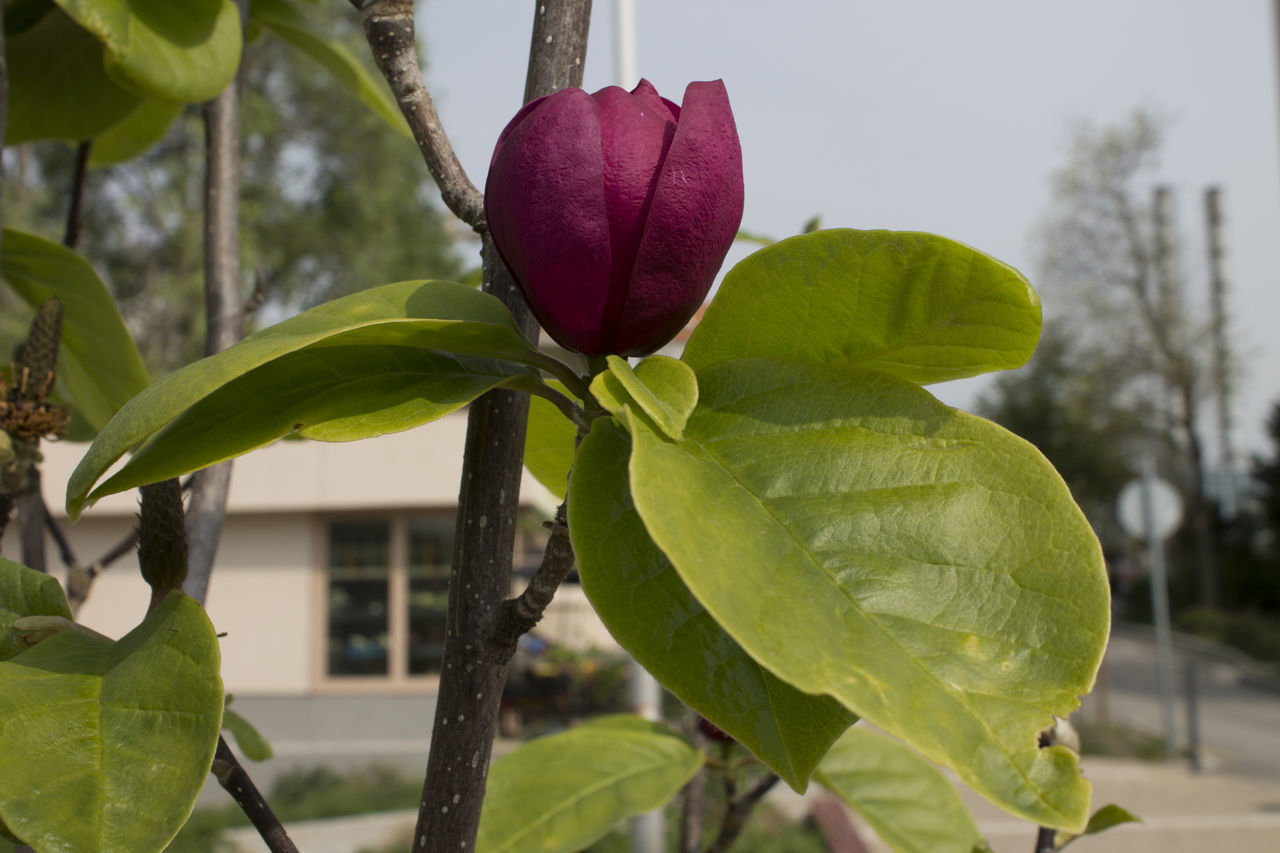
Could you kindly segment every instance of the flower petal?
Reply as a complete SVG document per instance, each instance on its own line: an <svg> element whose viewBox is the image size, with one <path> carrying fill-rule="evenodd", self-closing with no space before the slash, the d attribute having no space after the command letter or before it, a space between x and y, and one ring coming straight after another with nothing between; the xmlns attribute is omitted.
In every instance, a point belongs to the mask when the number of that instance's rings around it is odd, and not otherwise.
<svg viewBox="0 0 1280 853"><path fill-rule="evenodd" d="M673 337L700 306L710 288L741 222L744 199L741 147L723 81L693 82L686 89L676 130L660 174L636 260L621 324L614 342L618 355L642 355Z"/></svg>
<svg viewBox="0 0 1280 853"><path fill-rule="evenodd" d="M607 297L610 265L609 232L605 202L599 107L582 89L564 89L522 110L502 134L486 181L485 207L492 238L542 326L560 343L582 352L599 352L601 325Z"/></svg>

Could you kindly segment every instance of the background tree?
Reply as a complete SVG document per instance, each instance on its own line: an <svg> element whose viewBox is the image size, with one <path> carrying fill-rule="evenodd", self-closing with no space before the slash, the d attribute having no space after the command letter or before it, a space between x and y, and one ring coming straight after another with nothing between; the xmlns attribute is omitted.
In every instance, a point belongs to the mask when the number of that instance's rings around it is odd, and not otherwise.
<svg viewBox="0 0 1280 853"><path fill-rule="evenodd" d="M262 35L246 44L242 104L241 259L254 280L244 287L260 289L264 318L273 319L377 283L414 278L457 278L463 271L448 224L412 139L395 133L363 103L336 92L333 81L314 61L280 39ZM191 212L201 208L204 132L198 104L179 115L161 142L129 161L90 169L84 190L80 247L109 285L153 375L162 374L201 355L203 322L201 220ZM57 141L29 144L8 153L9 179L5 188L6 225L61 240L77 147ZM320 4L308 10L314 26L348 45L355 56L368 56L359 24L337 4ZM7 352L25 331L24 312L5 310L0 343ZM0 291L5 309L17 302L7 291Z"/></svg>
<svg viewBox="0 0 1280 853"><path fill-rule="evenodd" d="M1170 196L1156 185L1154 174L1166 122L1151 113L1139 110L1118 126L1098 128L1084 124L1078 131L1067 164L1054 176L1052 208L1041 232L1041 279L1081 351L1088 351L1093 363L1111 365L1097 375L1106 384L1095 391L1099 404L1130 411L1146 422L1164 475L1179 484L1187 503L1188 527L1194 542L1197 598L1204 605L1217 607L1219 596L1213 537L1213 509L1205 495L1204 464L1198 416L1203 396L1212 389L1204 362L1209 352L1207 328L1187 310L1177 244L1168 213Z"/></svg>

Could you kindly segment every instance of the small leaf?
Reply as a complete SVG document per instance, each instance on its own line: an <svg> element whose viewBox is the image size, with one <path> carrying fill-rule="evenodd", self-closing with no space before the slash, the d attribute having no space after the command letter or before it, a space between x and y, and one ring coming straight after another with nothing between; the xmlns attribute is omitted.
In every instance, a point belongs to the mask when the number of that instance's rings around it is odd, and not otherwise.
<svg viewBox="0 0 1280 853"><path fill-rule="evenodd" d="M592 844L625 818L654 809L668 800L696 773L702 762L702 754L661 724L647 723L634 717L624 719L608 717L581 724L565 732L529 741L496 761L490 770L476 847L477 853L519 853L536 850L542 853L572 853Z"/></svg>
<svg viewBox="0 0 1280 853"><path fill-rule="evenodd" d="M138 393L102 431L68 480L67 508L73 519L78 516L93 485L125 453L131 451L169 425L204 398L257 368L288 354L312 347L383 346L413 347L503 360L539 367L558 364L534 348L518 331L509 313L498 299L460 284L435 281L410 281L375 287L321 305L254 334L222 352L182 368Z"/></svg>
<svg viewBox="0 0 1280 853"><path fill-rule="evenodd" d="M77 410L96 428L100 430L121 407L148 384L147 371L110 293L89 264L80 254L36 235L5 229L0 247L0 273L22 300L34 309L51 297L61 300L64 312L58 370L59 388L67 393Z"/></svg>
<svg viewBox="0 0 1280 853"><path fill-rule="evenodd" d="M178 102L155 99L147 99L121 121L94 137L88 164L92 168L100 168L129 160L141 154L164 137L172 123L182 112L184 105Z"/></svg>
<svg viewBox="0 0 1280 853"><path fill-rule="evenodd" d="M1055 843L1058 850L1064 849L1076 840L1085 836L1099 833L1127 823L1142 823L1142 819L1126 809L1115 804L1109 804L1100 808L1091 816L1087 825L1083 832L1077 835L1061 832L1056 834Z"/></svg>
<svg viewBox="0 0 1280 853"><path fill-rule="evenodd" d="M1076 757L1062 746L1038 750L1035 736L1053 717L1073 711L1093 683L1109 630L1109 593L1099 543L1060 477L1033 447L991 423L943 406L921 388L885 374L813 362L740 359L714 364L698 372L700 400L680 442L671 441L633 414L627 420L633 443L629 473L632 495L645 527L697 599L756 661L803 692L832 695L855 713L908 742L932 760L947 764L971 786L1009 811L1043 825L1082 830L1088 815L1089 784L1080 777Z"/></svg>
<svg viewBox="0 0 1280 853"><path fill-rule="evenodd" d="M532 373L528 368L498 360L458 356L422 349L399 346L339 345L331 341L325 346L287 353L235 378L193 404L133 455L127 463L89 496L89 500L184 474L238 456L292 434L320 441L351 441L406 430L437 419L460 408L487 391Z"/></svg>
<svg viewBox="0 0 1280 853"><path fill-rule="evenodd" d="M762 357L843 363L884 372L922 385L1022 366L1033 354L1041 328L1041 304L1027 281L1013 268L963 244L924 233L832 229L794 237L754 253L730 270L686 347L683 359L696 369L725 359Z"/></svg>
<svg viewBox="0 0 1280 853"><path fill-rule="evenodd" d="M982 839L971 813L950 781L934 766L905 745L862 727L853 727L845 733L822 761L815 775L816 780L839 796L897 853L968 853Z"/></svg>
<svg viewBox="0 0 1280 853"><path fill-rule="evenodd" d="M102 44L59 9L53 7L20 33L6 33L4 44L9 86L5 145L45 139L79 140L95 136L122 120L141 103L142 97L113 80L104 70L104 52Z"/></svg>
<svg viewBox="0 0 1280 853"><path fill-rule="evenodd" d="M697 384L693 371L683 362L663 356L652 356L642 361L634 370L625 359L611 355L607 357L608 369L595 377L591 384L592 393L604 408L614 414L620 414L625 406L632 405L644 413L668 436L677 439L681 437L684 426L697 401Z"/></svg>
<svg viewBox="0 0 1280 853"><path fill-rule="evenodd" d="M577 426L555 405L545 398L533 394L530 398L530 404L524 449L524 465L535 478L559 500L564 499L570 471L574 461ZM558 392L567 393L561 383L553 381L546 383Z"/></svg>
<svg viewBox="0 0 1280 853"><path fill-rule="evenodd" d="M116 644L67 630L0 664L0 790L0 819L13 834L38 850L122 851L162 851L185 821L208 775L218 736L223 705L217 639L206 615L194 600L175 592Z"/></svg>
<svg viewBox="0 0 1280 853"><path fill-rule="evenodd" d="M42 615L71 619L69 607L60 585L55 578L4 558L0 556L0 661L8 660L23 651L25 647L15 643L14 621L24 617Z"/></svg>
<svg viewBox="0 0 1280 853"><path fill-rule="evenodd" d="M250 20L262 26L321 64L338 84L366 105L390 127L408 139L412 139L412 135L398 105L384 81L380 77L376 77L339 41L325 37L311 26L304 10L298 9L287 0L255 0L250 6Z"/></svg>
<svg viewBox="0 0 1280 853"><path fill-rule="evenodd" d="M169 0L55 0L64 11L105 45L105 69L121 84L144 96L185 103L194 103L212 99L231 82L239 66L242 38L239 12L233 0L184 0L180 4Z"/></svg>
<svg viewBox="0 0 1280 853"><path fill-rule="evenodd" d="M628 481L629 438L609 418L598 418L579 450L570 487L569 524L584 591L613 637L671 692L749 749L797 791L803 791L816 764L839 735L853 723L855 717L830 697L805 695L771 674L745 653L692 596L667 559L649 537L632 501Z"/></svg>
<svg viewBox="0 0 1280 853"><path fill-rule="evenodd" d="M268 760L273 757L273 751L269 743L254 726L242 716L230 708L225 708L221 726L232 734L242 754L251 761L259 762Z"/></svg>

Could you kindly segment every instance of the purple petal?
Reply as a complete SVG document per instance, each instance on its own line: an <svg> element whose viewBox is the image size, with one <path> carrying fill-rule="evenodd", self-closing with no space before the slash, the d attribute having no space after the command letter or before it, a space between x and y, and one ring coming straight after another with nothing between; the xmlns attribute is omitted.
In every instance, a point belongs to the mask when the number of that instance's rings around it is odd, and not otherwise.
<svg viewBox="0 0 1280 853"><path fill-rule="evenodd" d="M673 337L699 307L710 288L740 225L744 200L741 150L727 94L722 81L691 83L686 90L676 131L662 167L632 274L632 282L614 343L618 355L642 355Z"/></svg>
<svg viewBox="0 0 1280 853"><path fill-rule="evenodd" d="M583 90L568 88L522 110L502 134L487 177L485 196L486 216L496 246L543 327L561 344L583 352L599 352L601 323L604 314L610 271L609 232L605 206L599 106Z"/></svg>
<svg viewBox="0 0 1280 853"><path fill-rule="evenodd" d="M611 261L609 292L602 320L603 343L612 352L612 332L616 327L630 287L632 271L662 163L675 132L675 125L654 92L658 107L617 87L608 87L593 95L601 110L601 145L604 167L604 196L609 222Z"/></svg>

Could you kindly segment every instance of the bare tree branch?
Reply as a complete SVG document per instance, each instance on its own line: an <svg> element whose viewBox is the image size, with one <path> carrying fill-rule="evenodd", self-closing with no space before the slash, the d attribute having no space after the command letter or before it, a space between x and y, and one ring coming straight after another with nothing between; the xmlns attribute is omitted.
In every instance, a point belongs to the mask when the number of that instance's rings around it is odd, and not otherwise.
<svg viewBox="0 0 1280 853"><path fill-rule="evenodd" d="M206 161L204 253L206 310L206 356L228 348L242 337L244 312L240 288L239 240L240 142L240 112L239 87L242 76L238 73L234 81L203 108L206 131ZM190 551L186 590L190 596L204 603L225 513L232 463L227 461L198 472L193 480L186 524ZM246 16L248 0L237 0L243 22Z"/></svg>
<svg viewBox="0 0 1280 853"><path fill-rule="evenodd" d="M478 231L484 227L483 196L467 176L444 131L430 95L423 82L416 49L413 0L350 0L362 14L366 36L375 62L389 84L447 207L462 221Z"/></svg>

